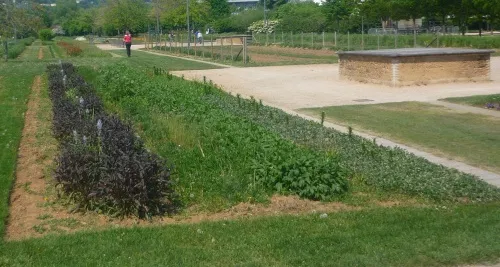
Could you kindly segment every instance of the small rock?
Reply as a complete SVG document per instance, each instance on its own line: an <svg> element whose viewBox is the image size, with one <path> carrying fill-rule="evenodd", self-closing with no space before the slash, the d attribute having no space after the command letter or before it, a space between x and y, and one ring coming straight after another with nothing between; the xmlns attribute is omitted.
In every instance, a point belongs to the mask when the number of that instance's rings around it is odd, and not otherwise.
<svg viewBox="0 0 500 267"><path fill-rule="evenodd" d="M321 220L322 219L329 217L328 216L326 213L323 213L319 216Z"/></svg>

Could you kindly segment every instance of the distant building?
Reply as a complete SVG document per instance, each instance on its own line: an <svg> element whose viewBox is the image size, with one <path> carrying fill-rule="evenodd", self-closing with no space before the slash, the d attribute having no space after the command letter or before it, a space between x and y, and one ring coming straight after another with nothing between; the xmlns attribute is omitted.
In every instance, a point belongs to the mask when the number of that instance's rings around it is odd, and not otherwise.
<svg viewBox="0 0 500 267"><path fill-rule="evenodd" d="M238 8L245 9L254 8L258 5L259 1L260 0L228 0L228 2L229 4Z"/></svg>

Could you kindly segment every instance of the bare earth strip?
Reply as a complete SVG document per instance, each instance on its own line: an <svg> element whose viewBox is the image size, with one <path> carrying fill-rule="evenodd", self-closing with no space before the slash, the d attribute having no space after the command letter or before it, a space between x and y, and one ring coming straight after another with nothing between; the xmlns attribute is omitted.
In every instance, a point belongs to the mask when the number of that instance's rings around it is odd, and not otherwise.
<svg viewBox="0 0 500 267"><path fill-rule="evenodd" d="M36 136L38 125L36 117L39 107L39 97L41 82L41 76L36 76L32 87L32 91L25 116L25 123L22 134L22 137L19 149L17 166L16 171L16 179L10 201L11 204L9 218L9 222L7 225L6 238L10 239L15 236L19 236L25 234L27 229L33 227L37 217L40 215L37 211L37 203L43 202L43 195L45 191L45 184L43 170L43 166L41 166L39 158L40 154L36 147Z"/></svg>
<svg viewBox="0 0 500 267"><path fill-rule="evenodd" d="M40 47L38 53L38 59L40 60L44 58L43 49L43 47Z"/></svg>

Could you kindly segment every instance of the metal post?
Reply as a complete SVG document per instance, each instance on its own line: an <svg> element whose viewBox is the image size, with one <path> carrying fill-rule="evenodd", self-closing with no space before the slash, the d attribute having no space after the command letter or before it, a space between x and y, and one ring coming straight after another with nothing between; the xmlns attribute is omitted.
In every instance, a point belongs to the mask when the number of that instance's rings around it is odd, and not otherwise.
<svg viewBox="0 0 500 267"><path fill-rule="evenodd" d="M214 59L214 55L213 44L213 35L210 36L211 48L211 58Z"/></svg>
<svg viewBox="0 0 500 267"><path fill-rule="evenodd" d="M243 37L243 63L246 64L247 64L247 37Z"/></svg>
<svg viewBox="0 0 500 267"><path fill-rule="evenodd" d="M312 41L312 48L314 48L314 32L311 33Z"/></svg>
<svg viewBox="0 0 500 267"><path fill-rule="evenodd" d="M230 47L231 61L234 61L233 54L233 38L231 37Z"/></svg>
<svg viewBox="0 0 500 267"><path fill-rule="evenodd" d="M188 43L187 45L188 49L188 53L189 55L190 41L191 34L190 27L189 10L189 0L187 0L187 10L186 14L187 18L187 22L188 38Z"/></svg>
<svg viewBox="0 0 500 267"><path fill-rule="evenodd" d="M350 51L350 35L349 31L347 32L348 36L348 49L346 50Z"/></svg>
<svg viewBox="0 0 500 267"><path fill-rule="evenodd" d="M219 38L221 39L220 52L220 57L222 61L224 61L223 58L223 42L224 38Z"/></svg>
<svg viewBox="0 0 500 267"><path fill-rule="evenodd" d="M337 44L337 33L335 30L334 35L334 45L336 48Z"/></svg>
<svg viewBox="0 0 500 267"><path fill-rule="evenodd" d="M323 30L322 35L322 46L324 49L325 45L325 33Z"/></svg>
<svg viewBox="0 0 500 267"><path fill-rule="evenodd" d="M377 34L377 49L380 49L380 34Z"/></svg>
<svg viewBox="0 0 500 267"><path fill-rule="evenodd" d="M266 41L265 45L268 46L268 42L269 36L267 35L269 35L267 31L266 34Z"/></svg>
<svg viewBox="0 0 500 267"><path fill-rule="evenodd" d="M364 18L365 17L361 16L362 22L361 21L362 25L362 38L361 42L362 50L364 50Z"/></svg>

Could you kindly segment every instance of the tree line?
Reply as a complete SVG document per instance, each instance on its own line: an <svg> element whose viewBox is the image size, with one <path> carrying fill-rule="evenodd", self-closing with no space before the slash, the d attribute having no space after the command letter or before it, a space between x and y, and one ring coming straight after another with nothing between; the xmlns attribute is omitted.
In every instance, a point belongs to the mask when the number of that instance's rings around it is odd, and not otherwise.
<svg viewBox="0 0 500 267"><path fill-rule="evenodd" d="M289 0L261 0L256 7L249 9L236 8L224 0L83 0L78 3L74 0L0 0L0 35L5 37L14 36L18 38L33 34L41 29L60 25L66 35L84 35L88 34L109 35L122 34L126 29L133 32L187 30L187 10L189 4L189 13L190 29L197 30L213 29L219 32L247 32L249 26L265 17L273 22L274 30L298 32L318 32L322 31L357 32L371 28L393 27L387 22L401 20L414 20L424 18L425 25L458 26L463 34L469 29L482 30L500 27L500 0L327 0L320 4L311 1Z"/></svg>

